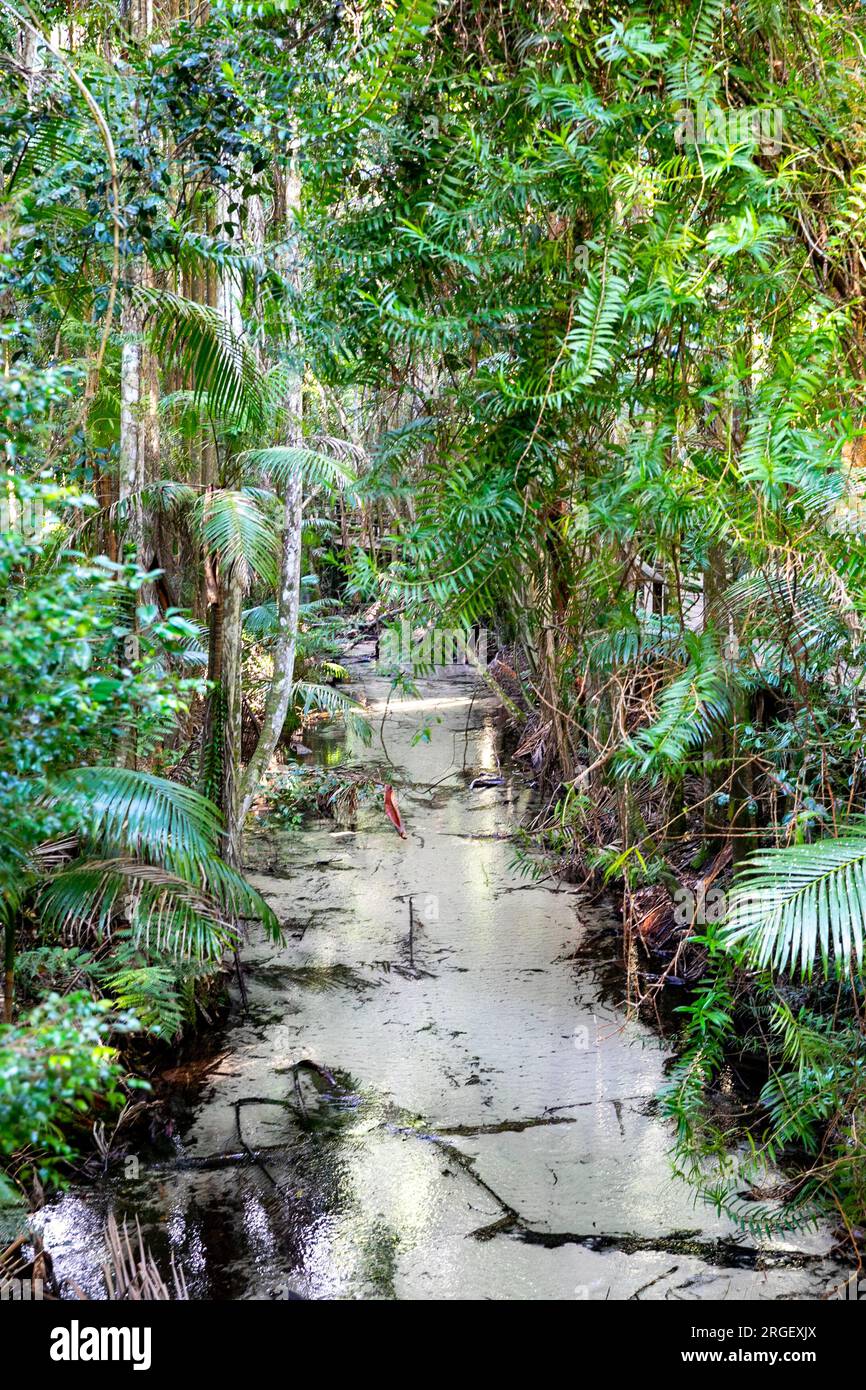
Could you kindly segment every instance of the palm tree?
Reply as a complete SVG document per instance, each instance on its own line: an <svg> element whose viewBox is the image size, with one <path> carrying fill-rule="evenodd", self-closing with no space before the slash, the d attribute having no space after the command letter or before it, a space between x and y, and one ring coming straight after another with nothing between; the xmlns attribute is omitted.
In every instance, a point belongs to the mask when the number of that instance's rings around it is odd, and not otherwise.
<svg viewBox="0 0 866 1390"><path fill-rule="evenodd" d="M12 1022L16 936L21 911L26 907L38 917L41 931L68 941L100 941L111 937L123 924L135 944L175 961L216 961L238 942L238 922L257 918L276 940L281 927L267 901L218 855L223 820L214 805L192 789L146 772L108 765L76 768L30 784L19 783L18 823L0 829L0 915L5 931L5 1022ZM20 827L49 812L60 817L68 828L62 837L27 845Z"/></svg>

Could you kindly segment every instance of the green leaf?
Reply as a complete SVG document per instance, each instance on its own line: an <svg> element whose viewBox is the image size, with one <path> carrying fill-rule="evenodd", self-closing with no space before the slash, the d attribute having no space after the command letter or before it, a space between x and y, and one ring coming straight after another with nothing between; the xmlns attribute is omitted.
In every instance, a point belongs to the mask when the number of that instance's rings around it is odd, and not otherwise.
<svg viewBox="0 0 866 1390"><path fill-rule="evenodd" d="M784 971L791 969L809 977L819 960L826 974L832 969L840 975L862 970L864 923L866 919L866 818L860 817L847 824L837 838L828 838L812 844L760 851L752 855L748 864L738 877L731 894L721 940L729 949L742 951L753 965Z"/></svg>

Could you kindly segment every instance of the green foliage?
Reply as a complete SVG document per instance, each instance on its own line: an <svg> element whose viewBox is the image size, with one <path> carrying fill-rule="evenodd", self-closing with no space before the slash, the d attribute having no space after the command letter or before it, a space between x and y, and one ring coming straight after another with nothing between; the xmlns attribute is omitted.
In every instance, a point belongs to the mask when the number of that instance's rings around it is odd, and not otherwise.
<svg viewBox="0 0 866 1390"><path fill-rule="evenodd" d="M692 749L701 748L715 727L719 728L731 709L730 679L712 634L706 633L699 637L687 632L684 639L687 654L691 658L687 667L660 695L656 719L633 738L625 741L618 759L618 766L623 773L655 777L682 774Z"/></svg>
<svg viewBox="0 0 866 1390"><path fill-rule="evenodd" d="M309 448L280 446L263 449L248 450L239 456L239 464L284 486L292 475L299 474L308 485L317 486L348 488L356 481L352 472L341 459Z"/></svg>
<svg viewBox="0 0 866 1390"><path fill-rule="evenodd" d="M636 880L663 872L666 798L697 801L674 818L700 835L723 804L735 836L764 825L771 845L822 826L817 842L762 851L733 901L730 942L749 967L858 969L862 931L863 637L866 527L833 522L853 490L840 456L858 430L860 389L849 366L859 332L862 133L851 116L863 94L862 17L834 5L737 9L703 1L612 16L586 11L553 29L519 9L508 41L482 13L484 78L466 60L477 49L457 23L429 46L429 61L406 73L402 114L329 129L315 91L300 89L306 210L301 229L311 287L299 309L310 357L320 376L403 402L398 432L383 431L376 482L390 502L411 479L411 501L379 554L356 548L346 563L349 595L416 620L494 626L518 652L521 680L538 701L538 772L556 806L593 789L579 815L545 814L544 845ZM733 958L717 942L691 1014L681 1101L684 1126L700 1128L707 1093L741 1027L742 996L764 999L763 974L740 985ZM799 1137L791 1127L798 1100L781 1066L768 1105L767 1163L843 1123L851 1089L812 1109ZM755 1230L786 1215L725 1190L725 1205ZM802 1220L821 1198L821 1175L798 1191L787 1216ZM724 1168L732 1134L721 1130L696 1148ZM809 1084L822 1096L838 1063L816 1054ZM759 111L785 127L778 148L762 140ZM773 1031L755 1050L776 1056ZM400 483L386 472L392 446Z"/></svg>
<svg viewBox="0 0 866 1390"><path fill-rule="evenodd" d="M864 1193L862 1178L863 1152L858 1130L866 1097L866 1041L855 1017L838 1023L836 998L817 996L811 1005L791 1003L790 992L767 972L744 979L714 933L702 938L710 953L707 971L692 1003L681 1008L685 1023L682 1055L663 1099L677 1126L676 1166L706 1201L757 1239L816 1224L830 1207L851 1223L862 1209ZM764 1060L770 1072L754 1107L745 1102L739 1115L731 1113L730 1098L740 1057L754 1056ZM779 1180L779 1167L788 1167L788 1180Z"/></svg>
<svg viewBox="0 0 866 1390"><path fill-rule="evenodd" d="M274 823L286 826L298 826L309 816L323 816L343 824L354 825L360 807L371 800L381 791L377 779L342 773L338 770L310 769L289 766L285 769L270 788L268 816Z"/></svg>
<svg viewBox="0 0 866 1390"><path fill-rule="evenodd" d="M208 549L229 569L235 566L249 567L264 582L274 585L277 581L279 548L275 521L266 504L270 498L250 489L236 490L223 489L206 493L193 505L193 521Z"/></svg>
<svg viewBox="0 0 866 1390"><path fill-rule="evenodd" d="M152 1035L169 1041L178 1035L187 1018L183 1000L178 990L178 979L175 971L164 965L138 965L119 970L111 978L111 992L114 1002L119 1009L130 1011Z"/></svg>
<svg viewBox="0 0 866 1390"><path fill-rule="evenodd" d="M706 941L707 974L686 1014L686 1056L672 1102L684 1144L720 1166L716 1200L757 1232L777 1217L727 1186L730 1134L707 1119L707 1100L742 1029L772 1068L755 1166L858 1130L859 994L866 852L863 669L866 652L866 537L856 444L862 435L865 16L849 6L693 0L628 8L435 7L430 0L365 1L351 9L228 0L150 36L130 35L107 4L82 13L75 64L111 128L115 159L68 65L49 59L37 83L16 63L1 70L0 157L5 181L0 286L12 317L3 330L2 433L14 498L56 505L59 523L34 545L15 532L0 551L0 906L25 943L23 980L86 978L111 994L110 980L85 952L129 950L119 991L163 1037L178 1024L178 972L211 965L249 914L276 928L263 903L220 858L221 817L185 786L195 702L208 695L198 766L202 784L225 806L242 706L274 646L282 490L298 477L304 484L303 558L325 597L301 605L291 719L320 710L357 717L338 680L333 598L365 608L358 632L397 623L488 629L531 717L521 735L544 801L540 843L553 854L637 884L666 881L668 852L688 827L708 855L729 830L732 855L760 834L767 843L737 880L723 940ZM799 1220L826 1191L859 1223L865 1208L841 1156L831 1178L816 1171L793 1195ZM118 485L133 418L160 433L137 495ZM221 666L225 594L246 607L242 689ZM121 402L121 365L138 335L154 354L138 407ZM849 1058L835 1050L820 993L831 970L849 993L839 1020ZM126 541L166 573L156 576L104 557ZM203 632L174 603L209 616L211 690L203 690ZM769 971L805 975L809 995L794 1007Z"/></svg>
<svg viewBox="0 0 866 1390"><path fill-rule="evenodd" d="M733 950L740 948L757 967L797 971L808 977L819 962L825 974L832 968L843 978L863 969L863 928L866 917L866 821L862 816L842 827L836 838L755 853L731 892L725 928L725 943Z"/></svg>
<svg viewBox="0 0 866 1390"><path fill-rule="evenodd" d="M340 716L344 718L351 729L365 742L369 743L371 736L371 728L358 703L350 697L332 686L304 681L295 683L293 687L293 705L302 717L314 710L324 711L333 716Z"/></svg>
<svg viewBox="0 0 866 1390"><path fill-rule="evenodd" d="M265 409L255 357L248 343L236 336L215 309L164 290L155 290L138 286L132 289L133 299L141 304L161 353L169 354L181 374L190 377L195 384L195 399L206 398L209 414L244 429L260 428L265 419Z"/></svg>
<svg viewBox="0 0 866 1390"><path fill-rule="evenodd" d="M112 1040L138 1027L131 1014L112 1015L107 1003L94 1001L85 993L74 993L63 998L52 993L17 1026L0 1027L0 1154L7 1160L21 1151L30 1153L17 1173L25 1179L31 1170L44 1182L54 1179L56 1166L73 1157L74 1150L67 1131L70 1124L81 1124L94 1104L106 1110L117 1109L124 1101L122 1064Z"/></svg>
<svg viewBox="0 0 866 1390"><path fill-rule="evenodd" d="M86 766L87 753L113 754L129 725L135 723L139 749L184 711L201 681L168 673L164 657L188 638L188 624L149 618L149 627L135 629L139 656L127 667L124 644L134 630L121 620L128 595L136 596L142 577L133 569L81 564L73 554L61 559L50 575L21 582L39 559L40 545L8 532L0 538L0 565L6 564L6 599L0 618L0 648L4 653L4 698L0 705L0 805L5 809L0 842L0 915L8 922L31 892L47 922L58 932L105 934L118 910L130 914L134 931L181 955L213 955L232 935L234 918L260 915L272 931L278 930L272 913L240 876L221 861L218 852L222 821L214 806L187 787L143 771L105 763Z"/></svg>

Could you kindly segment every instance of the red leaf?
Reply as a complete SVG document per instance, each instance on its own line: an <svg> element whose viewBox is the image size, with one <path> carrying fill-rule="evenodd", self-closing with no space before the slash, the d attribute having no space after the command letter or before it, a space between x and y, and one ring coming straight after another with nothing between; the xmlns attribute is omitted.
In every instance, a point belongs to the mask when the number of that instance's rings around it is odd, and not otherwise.
<svg viewBox="0 0 866 1390"><path fill-rule="evenodd" d="M402 823L399 810L394 799L393 789L391 785L386 785L384 789L384 806L386 814L396 828L398 833L402 839L406 839L407 835Z"/></svg>

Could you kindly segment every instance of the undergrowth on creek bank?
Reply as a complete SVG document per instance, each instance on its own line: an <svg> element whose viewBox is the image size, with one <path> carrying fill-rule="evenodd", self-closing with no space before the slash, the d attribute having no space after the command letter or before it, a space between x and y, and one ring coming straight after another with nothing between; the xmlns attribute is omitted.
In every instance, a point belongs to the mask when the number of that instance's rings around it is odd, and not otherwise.
<svg viewBox="0 0 866 1390"><path fill-rule="evenodd" d="M831 1222L839 1245L859 1260L866 1222L866 1155L862 1139L866 1108L866 1039L863 1028L864 984L857 972L756 970L748 955L730 948L729 926L738 901L729 848L720 840L707 861L703 828L687 821L681 838L626 855L617 844L594 851L565 822L573 812L573 788L551 786L545 811L532 815L516 842L514 870L531 881L575 883L587 898L610 902L621 920L618 984L608 991L627 1009L664 1033L677 1053L658 1101L674 1128L672 1167L705 1202L757 1241Z"/></svg>
<svg viewBox="0 0 866 1390"><path fill-rule="evenodd" d="M737 901L728 848L722 843L707 864L702 834L685 829L682 841L652 846L652 860L624 855L617 845L596 852L562 829L563 804L568 812L572 789L554 788L547 808L554 818L541 830L537 814L517 839L514 868L532 881L574 882L585 895L616 903L622 923L617 997L627 1009L663 1031L677 1053L658 1101L675 1128L672 1166L700 1198L757 1241L831 1222L839 1245L857 1258L866 1232L866 1155L862 1139L866 1110L866 1039L863 1028L864 984L857 973L756 970L747 955L730 950L729 926Z"/></svg>

